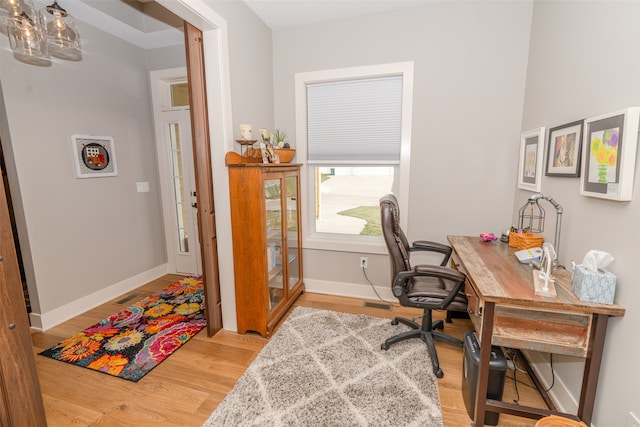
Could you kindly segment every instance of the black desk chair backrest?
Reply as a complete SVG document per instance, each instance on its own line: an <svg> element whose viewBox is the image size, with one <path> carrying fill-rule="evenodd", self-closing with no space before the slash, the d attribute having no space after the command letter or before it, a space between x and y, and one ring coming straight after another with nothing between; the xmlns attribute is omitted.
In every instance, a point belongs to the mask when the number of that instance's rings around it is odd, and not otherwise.
<svg viewBox="0 0 640 427"><path fill-rule="evenodd" d="M410 245L399 223L399 210L396 197L391 193L380 198L381 218L381 227L390 258L392 291L402 306L422 308L424 313L411 320L397 317L392 321L393 325L400 323L410 326L412 330L387 339L380 348L387 350L393 343L411 338L421 338L427 345L433 365L433 371L438 378L442 377L443 373L439 366L438 356L435 348L434 339L451 343L461 347L463 341L435 330L444 328L443 320L432 321L432 310L441 310L466 312L467 300L463 291L466 276L459 271L446 267L452 252L451 247L437 242L423 240L414 242ZM440 265L419 265L412 267L410 258L411 252L424 251L440 254L442 258ZM422 318L421 324L416 323L417 318Z"/></svg>

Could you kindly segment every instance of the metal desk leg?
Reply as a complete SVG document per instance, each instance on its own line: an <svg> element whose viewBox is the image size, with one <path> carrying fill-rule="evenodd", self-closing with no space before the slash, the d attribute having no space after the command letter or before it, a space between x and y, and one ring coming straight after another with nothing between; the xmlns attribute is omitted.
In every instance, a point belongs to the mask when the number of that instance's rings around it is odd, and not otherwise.
<svg viewBox="0 0 640 427"><path fill-rule="evenodd" d="M604 345L606 331L608 320L608 316L604 315L594 314L590 340L590 348L585 363L581 393L578 411L578 417L588 425L591 425L591 421L593 411L600 368Z"/></svg>
<svg viewBox="0 0 640 427"><path fill-rule="evenodd" d="M478 381L476 387L474 421L476 427L484 426L488 385L490 369L490 361L492 336L495 308L495 303L491 302L485 302L483 310L480 341L481 341L481 346L478 375Z"/></svg>

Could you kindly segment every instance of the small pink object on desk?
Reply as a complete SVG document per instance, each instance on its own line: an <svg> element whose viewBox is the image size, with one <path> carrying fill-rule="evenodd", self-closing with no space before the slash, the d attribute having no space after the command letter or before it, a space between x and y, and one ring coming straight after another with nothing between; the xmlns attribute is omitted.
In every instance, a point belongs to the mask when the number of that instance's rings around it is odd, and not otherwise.
<svg viewBox="0 0 640 427"><path fill-rule="evenodd" d="M485 242L496 240L497 240L497 237L492 233L481 233L480 236Z"/></svg>

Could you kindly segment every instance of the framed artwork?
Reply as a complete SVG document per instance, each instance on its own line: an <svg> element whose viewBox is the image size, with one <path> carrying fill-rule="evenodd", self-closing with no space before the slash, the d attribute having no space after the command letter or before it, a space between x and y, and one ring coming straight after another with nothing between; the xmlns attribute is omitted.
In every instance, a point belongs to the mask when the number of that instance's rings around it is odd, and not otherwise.
<svg viewBox="0 0 640 427"><path fill-rule="evenodd" d="M640 107L634 107L590 118L585 120L580 194L587 196L619 201L631 201L632 195L640 114Z"/></svg>
<svg viewBox="0 0 640 427"><path fill-rule="evenodd" d="M541 192L541 185L544 145L545 127L534 129L522 133L521 138L518 180L518 188L536 192Z"/></svg>
<svg viewBox="0 0 640 427"><path fill-rule="evenodd" d="M260 142L259 144L261 152L262 158L262 163L270 163L269 153L268 152L266 144L264 142Z"/></svg>
<svg viewBox="0 0 640 427"><path fill-rule="evenodd" d="M569 177L580 177L580 167L582 142L583 120L580 120L549 129L546 169L546 176Z"/></svg>
<svg viewBox="0 0 640 427"><path fill-rule="evenodd" d="M71 137L72 148L74 153L76 173L77 178L88 178L118 176L113 137L104 136L96 136L73 134Z"/></svg>

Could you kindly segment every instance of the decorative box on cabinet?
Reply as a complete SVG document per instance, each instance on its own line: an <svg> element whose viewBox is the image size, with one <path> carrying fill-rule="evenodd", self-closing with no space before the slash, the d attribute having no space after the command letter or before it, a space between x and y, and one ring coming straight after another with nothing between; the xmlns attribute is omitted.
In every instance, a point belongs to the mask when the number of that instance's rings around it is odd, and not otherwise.
<svg viewBox="0 0 640 427"><path fill-rule="evenodd" d="M265 337L270 336L275 325L304 289L302 274L302 256L300 222L300 211L299 164L228 163L235 280L236 311L238 332L256 331Z"/></svg>

